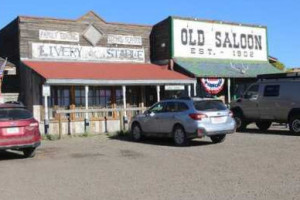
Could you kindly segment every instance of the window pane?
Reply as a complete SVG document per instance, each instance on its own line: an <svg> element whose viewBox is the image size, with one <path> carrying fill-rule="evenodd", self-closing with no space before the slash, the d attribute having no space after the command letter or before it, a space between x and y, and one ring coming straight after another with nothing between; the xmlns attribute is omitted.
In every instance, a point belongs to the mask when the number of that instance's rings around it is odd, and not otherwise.
<svg viewBox="0 0 300 200"><path fill-rule="evenodd" d="M269 85L265 87L264 92L264 96L274 97L279 96L279 85Z"/></svg>
<svg viewBox="0 0 300 200"><path fill-rule="evenodd" d="M225 110L227 109L225 105L220 101L210 100L206 101L195 101L194 104L195 108L200 111L218 111Z"/></svg>

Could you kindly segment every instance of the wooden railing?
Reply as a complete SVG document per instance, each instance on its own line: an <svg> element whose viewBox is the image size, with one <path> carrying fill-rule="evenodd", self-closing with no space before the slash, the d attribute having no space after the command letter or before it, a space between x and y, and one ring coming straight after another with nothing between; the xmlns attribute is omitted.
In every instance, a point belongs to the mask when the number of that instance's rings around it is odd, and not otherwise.
<svg viewBox="0 0 300 200"><path fill-rule="evenodd" d="M110 118L115 119L119 119L120 121L120 129L123 130L125 129L125 124L126 124L135 116L144 112L147 108L145 107L138 107L136 108L125 108L127 109L121 108L115 108L95 109L80 109L66 110L62 110L60 109L55 111L55 115L57 116L59 123L59 138L61 138L62 134L62 121L68 119L69 119L68 122L71 122L70 117L73 115L77 116L78 118L83 119L93 120L93 116L100 116L105 120L109 119ZM85 126L87 126L88 123L85 123ZM113 118L112 115L116 115ZM86 119L86 115L87 113L87 117Z"/></svg>

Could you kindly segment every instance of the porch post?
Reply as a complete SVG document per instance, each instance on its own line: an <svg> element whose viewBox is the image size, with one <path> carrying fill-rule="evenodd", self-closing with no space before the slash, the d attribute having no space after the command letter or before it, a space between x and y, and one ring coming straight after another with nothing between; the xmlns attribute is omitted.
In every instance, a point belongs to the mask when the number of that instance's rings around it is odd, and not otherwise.
<svg viewBox="0 0 300 200"><path fill-rule="evenodd" d="M157 98L157 102L161 101L160 100L160 86L158 85L156 86Z"/></svg>
<svg viewBox="0 0 300 200"><path fill-rule="evenodd" d="M87 111L89 106L88 102L88 99L89 87L87 84L85 87L85 108ZM87 127L89 125L88 121L89 119L88 118L88 114L86 111L85 116L85 123Z"/></svg>
<svg viewBox="0 0 300 200"><path fill-rule="evenodd" d="M126 109L126 86L124 85L122 86L123 98L123 108ZM124 117L128 116L127 115L125 109L124 112Z"/></svg>
<svg viewBox="0 0 300 200"><path fill-rule="evenodd" d="M196 89L197 83L194 83L193 86L194 97L198 96L197 95L197 93Z"/></svg>
<svg viewBox="0 0 300 200"><path fill-rule="evenodd" d="M44 130L45 134L48 134L49 125L49 121L48 106L48 98L50 95L50 86L48 85L43 85L43 91L42 91L44 98Z"/></svg>
<svg viewBox="0 0 300 200"><path fill-rule="evenodd" d="M188 96L191 97L191 85L188 85Z"/></svg>
<svg viewBox="0 0 300 200"><path fill-rule="evenodd" d="M228 97L228 104L230 104L231 100L231 91L230 93L231 83L230 78L227 79L227 83Z"/></svg>

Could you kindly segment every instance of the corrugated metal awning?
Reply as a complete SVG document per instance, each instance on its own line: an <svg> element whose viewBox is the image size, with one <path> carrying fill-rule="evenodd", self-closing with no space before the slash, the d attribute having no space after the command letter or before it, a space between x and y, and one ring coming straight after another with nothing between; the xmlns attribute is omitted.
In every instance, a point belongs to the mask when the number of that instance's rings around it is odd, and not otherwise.
<svg viewBox="0 0 300 200"><path fill-rule="evenodd" d="M283 73L268 62L256 61L248 61L226 60L199 59L191 58L174 58L174 62L178 65L177 66L186 72L196 77L211 77L234 78L254 78L258 75L262 74L266 74Z"/></svg>

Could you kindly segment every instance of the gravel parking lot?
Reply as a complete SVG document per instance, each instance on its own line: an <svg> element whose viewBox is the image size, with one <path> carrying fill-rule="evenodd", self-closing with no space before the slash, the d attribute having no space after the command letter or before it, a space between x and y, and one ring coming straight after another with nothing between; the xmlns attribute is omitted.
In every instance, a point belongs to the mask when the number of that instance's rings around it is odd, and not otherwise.
<svg viewBox="0 0 300 200"><path fill-rule="evenodd" d="M212 144L208 138L193 141L190 147L174 147L171 140L163 140L151 139L141 143L136 143L120 139L111 139L104 135L100 135L86 138L79 138L65 139L58 141L44 141L39 149L35 158L31 159L19 159L20 155L9 152L0 152L0 199L14 200L25 199L47 200L70 199L86 200L97 199L152 199L168 199L172 200L197 199L227 199L234 200L259 199L286 200L299 199L300 195L300 136L293 136L283 128L274 128L270 131L261 134L255 129L251 129L246 133L238 133L228 136L225 142L220 144Z"/></svg>

